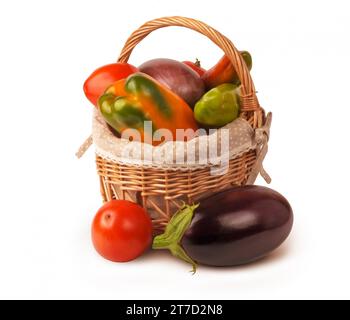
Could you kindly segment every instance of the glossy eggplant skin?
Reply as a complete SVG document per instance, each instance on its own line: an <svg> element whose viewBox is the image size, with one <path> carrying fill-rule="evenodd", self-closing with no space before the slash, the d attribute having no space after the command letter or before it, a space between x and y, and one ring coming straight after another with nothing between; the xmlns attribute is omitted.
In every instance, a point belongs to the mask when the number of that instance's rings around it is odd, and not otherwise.
<svg viewBox="0 0 350 320"><path fill-rule="evenodd" d="M214 266L232 266L245 264L263 257L282 244L291 231L293 223L293 214L291 206L281 194L269 188L258 186L245 186L221 192L201 200L190 225L183 237L181 243L183 248L188 255L199 264Z"/></svg>

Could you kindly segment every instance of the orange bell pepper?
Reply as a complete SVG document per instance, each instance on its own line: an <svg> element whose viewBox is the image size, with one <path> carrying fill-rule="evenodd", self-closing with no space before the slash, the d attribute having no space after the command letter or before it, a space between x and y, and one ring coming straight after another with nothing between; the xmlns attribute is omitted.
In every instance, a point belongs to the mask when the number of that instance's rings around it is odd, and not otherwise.
<svg viewBox="0 0 350 320"><path fill-rule="evenodd" d="M106 122L118 132L122 134L124 130L131 128L138 130L141 137L141 141L145 142L144 121L152 121L152 134L158 129L168 129L172 135L172 141L177 138L176 129L192 129L196 131L198 127L194 118L193 112L189 106L184 100L167 88L146 74L140 73L136 73L131 75L126 79L119 80L109 87L99 100L99 108ZM152 140L152 144L156 145L161 142ZM153 137L148 137L147 141Z"/></svg>

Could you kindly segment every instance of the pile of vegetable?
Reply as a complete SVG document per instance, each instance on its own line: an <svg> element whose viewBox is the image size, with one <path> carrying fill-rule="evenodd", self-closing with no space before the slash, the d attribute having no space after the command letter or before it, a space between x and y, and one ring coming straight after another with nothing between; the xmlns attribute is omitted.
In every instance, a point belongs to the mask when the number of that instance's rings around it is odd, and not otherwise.
<svg viewBox="0 0 350 320"><path fill-rule="evenodd" d="M218 63L208 70L203 69L198 60L194 63L188 61L182 62L170 59L156 59L145 62L137 68L127 63L117 63L104 66L93 72L84 84L84 91L87 97L100 111L104 119L115 132L120 135L127 129L136 129L140 134L141 141L153 141L146 139L144 130L144 121L152 121L152 129L156 130L160 128L171 130L172 136L176 140L176 129L191 129L195 131L199 128L219 128L233 121L239 116L240 108L240 82L233 66L225 55ZM252 57L246 50L241 52L249 70L252 66ZM154 146L160 142L153 142Z"/></svg>
<svg viewBox="0 0 350 320"><path fill-rule="evenodd" d="M251 262L265 256L281 245L290 233L293 222L293 214L291 206L285 198L274 190L258 186L246 186L228 189L210 196L194 204L186 204L172 217L163 234L154 237L150 215L140 205L124 200L112 200L103 205L97 213L92 225L92 239L95 248L100 255L109 260L117 262L125 262L135 259L152 248L156 250L167 249L175 256L191 264L195 272L197 264L222 267L239 265ZM208 70L202 68L198 60L194 63L189 61L181 62L169 59L156 59L148 61L137 67L124 63L117 63L104 66L94 71L84 84L84 90L87 97L99 111L110 127L120 136L128 128L136 129L140 134L141 141L147 141L144 130L144 121L152 121L152 129L165 128L171 131L174 138L176 129L220 128L236 119L240 113L240 82L233 66L225 55L218 63ZM252 57L246 50L241 55L250 71L252 65Z"/></svg>

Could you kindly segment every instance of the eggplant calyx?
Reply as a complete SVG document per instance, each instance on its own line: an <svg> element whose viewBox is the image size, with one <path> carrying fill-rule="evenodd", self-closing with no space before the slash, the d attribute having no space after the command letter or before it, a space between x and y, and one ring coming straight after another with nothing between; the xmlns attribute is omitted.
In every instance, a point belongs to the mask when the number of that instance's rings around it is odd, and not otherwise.
<svg viewBox="0 0 350 320"><path fill-rule="evenodd" d="M196 204L194 205L185 205L176 213L173 216L166 227L164 233L159 235L154 238L152 248L155 249L169 249L173 256L179 258L192 265L193 268L191 272L194 274L196 271L197 265L195 261L190 257L188 255L182 247L181 242L184 234L190 225L191 224L195 209L200 205Z"/></svg>

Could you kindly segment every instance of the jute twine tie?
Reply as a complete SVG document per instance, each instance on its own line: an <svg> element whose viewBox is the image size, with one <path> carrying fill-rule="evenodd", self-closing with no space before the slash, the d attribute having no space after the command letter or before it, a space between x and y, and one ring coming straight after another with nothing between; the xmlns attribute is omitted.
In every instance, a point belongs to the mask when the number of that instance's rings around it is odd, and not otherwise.
<svg viewBox="0 0 350 320"><path fill-rule="evenodd" d="M92 145L93 141L92 135L90 135L83 143L79 148L75 155L76 155L77 158L80 159L90 147Z"/></svg>
<svg viewBox="0 0 350 320"><path fill-rule="evenodd" d="M270 133L270 129L272 121L272 114L271 112L267 115L265 123L262 127L255 129L255 139L257 143L258 147L258 152L256 161L253 167L250 175L247 181L247 184L253 184L255 181L259 173L264 179L267 183L271 183L271 178L268 174L263 167L263 161L268 151L268 142Z"/></svg>

